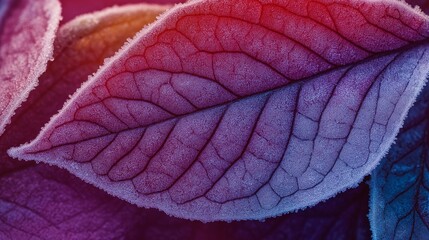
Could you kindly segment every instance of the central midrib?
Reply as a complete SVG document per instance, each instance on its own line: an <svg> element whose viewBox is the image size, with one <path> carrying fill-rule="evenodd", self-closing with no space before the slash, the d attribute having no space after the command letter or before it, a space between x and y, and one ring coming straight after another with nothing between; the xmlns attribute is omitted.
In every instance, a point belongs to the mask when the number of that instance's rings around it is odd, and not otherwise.
<svg viewBox="0 0 429 240"><path fill-rule="evenodd" d="M104 134L75 141L51 146L51 148L32 152L27 152L28 154L32 154L41 152L55 148L70 145L87 141L112 135L113 134L118 134L122 132L132 131L137 129L146 128L154 125L163 123L171 120L184 118L184 117L201 112L208 111L215 108L227 105L230 105L243 100L268 94L278 91L295 84L302 84L309 81L314 80L314 79L333 72L336 71L349 68L358 65L393 54L400 54L429 43L429 38L423 40L417 41L399 48L374 54L370 56L357 61L353 62L337 67L330 68L319 72L307 77L300 79L294 81L285 85L254 93L250 95L245 96L232 100L219 103L205 108L199 109L195 111L181 114L148 124L143 126L139 126L125 129L117 131L109 131L109 133ZM169 71L151 68L146 69L147 70L153 70L164 71L170 73ZM79 120L73 120L60 124L62 125ZM183 74L194 75L189 73L181 73ZM217 82L213 78L212 81ZM93 124L98 125L97 122ZM153 105L157 106L156 104Z"/></svg>

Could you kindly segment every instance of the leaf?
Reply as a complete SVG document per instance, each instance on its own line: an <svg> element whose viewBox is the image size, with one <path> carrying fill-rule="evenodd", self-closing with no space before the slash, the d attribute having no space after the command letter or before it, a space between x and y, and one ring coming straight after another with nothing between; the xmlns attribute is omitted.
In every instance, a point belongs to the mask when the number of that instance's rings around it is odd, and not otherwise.
<svg viewBox="0 0 429 240"><path fill-rule="evenodd" d="M0 218L0 239L115 239L119 238L134 239L274 239L284 236L297 238L304 237L323 238L323 236L352 237L359 239L369 239L369 228L366 220L367 204L367 191L365 186L344 193L314 208L263 222L249 221L205 224L177 219L153 210L141 209L109 196L71 176L66 172L43 164L23 167L5 156L1 156L0 169ZM34 136L47 117L57 111L61 103L73 89L78 87L88 74L97 68L95 64L101 64L103 57L113 53L120 43L138 29L138 24L144 24L145 19L164 9L152 6L135 6L109 9L96 14L83 16L60 28L55 45L55 61L48 63L47 72L40 79L40 84L36 90L31 92L28 99L12 118L12 124L8 125L5 132L0 138L0 148L27 141ZM110 47L110 51L99 51L97 42ZM86 54L91 48L93 55ZM79 64L86 67L76 68ZM355 234L350 229L357 230Z"/></svg>
<svg viewBox="0 0 429 240"><path fill-rule="evenodd" d="M42 0L38 1L22 0L4 0L0 2L0 106L0 135L3 133L5 125L9 123L10 119L14 112L27 97L29 93L37 84L37 79L45 70L47 62L52 57L52 44L54 40L54 35L58 25L60 16L60 7L58 1L54 0Z"/></svg>
<svg viewBox="0 0 429 240"><path fill-rule="evenodd" d="M198 222L174 218L157 211L146 209L142 209L110 196L70 175L66 171L43 165L39 165L32 168L0 177L0 223L0 239L7 239L149 239L171 240L184 239L194 240L205 239L209 240L226 239L242 240L277 239L327 239L346 240L350 239L363 240L370 239L369 225L366 218L367 210L368 191L366 185L351 190L312 208L264 221L242 221L230 223L218 222L205 224Z"/></svg>
<svg viewBox="0 0 429 240"><path fill-rule="evenodd" d="M368 208L368 187L363 185L358 188L342 193L336 197L316 206L297 213L293 213L263 221L240 221L229 223L224 222L204 223L192 221L188 221L166 216L162 214L145 210L142 215L140 224L136 225L134 229L129 232L126 238L135 239L193 239L197 240L201 239L214 240L221 239L230 240L257 240L262 239L266 240L285 239L307 240L312 239L327 239L346 240L350 239L363 240L370 239L370 235L369 224L366 216Z"/></svg>
<svg viewBox="0 0 429 240"><path fill-rule="evenodd" d="M85 13L91 12L102 9L107 7L111 7L117 5L135 4L145 2L145 3L160 4L171 4L183 2L186 0L144 0L146 1L138 0L108 0L98 1L76 0L60 0L63 7L63 11L62 13L64 22L67 22L75 17Z"/></svg>
<svg viewBox="0 0 429 240"><path fill-rule="evenodd" d="M370 217L372 224L374 239L425 239L429 234L429 160L428 156L429 150L429 121L428 117L429 105L429 87L425 87L422 93L408 115L406 122L395 143L390 150L388 155L384 159L381 164L372 175L371 188L371 208Z"/></svg>
<svg viewBox="0 0 429 240"><path fill-rule="evenodd" d="M40 83L36 90L31 93L28 100L19 108L12 120L12 124L7 127L4 133L0 138L0 160L4 162L0 168L0 173L7 172L21 165L11 161L6 152L8 148L27 142L36 137L41 128L63 105L64 101L86 80L89 75L98 69L106 57L111 57L123 44L129 38L146 25L154 20L156 16L166 10L167 6L146 5L142 4L108 9L92 14L82 16L66 24L60 28L55 43L54 61L49 62L46 72L40 78Z"/></svg>
<svg viewBox="0 0 429 240"><path fill-rule="evenodd" d="M54 117L33 142L9 151L9 155L22 159L40 161L59 166L116 196L143 207L155 207L175 216L206 221L267 218L312 205L356 184L375 167L392 142L408 109L423 85L428 71L427 52L428 18L401 2L336 1L331 3L305 1L272 3L247 0L238 1L225 0L221 1L193 1L174 8L140 34L102 67L65 105L58 115Z"/></svg>
<svg viewBox="0 0 429 240"><path fill-rule="evenodd" d="M49 63L46 72L40 77L40 83L36 91L32 91L28 99L17 111L0 139L0 239L113 239L121 237L139 220L135 215L142 216L141 210L108 196L102 192L91 187L55 168L42 165L34 166L27 164L18 164L16 160L10 159L6 154L6 149L15 144L23 143L35 137L40 129L50 116L58 111L69 94L76 90L85 79L101 65L105 57L113 55L122 45L125 40L132 36L145 25L154 20L157 15L166 10L166 6L141 5L113 8L93 14L82 16L60 28L55 44L55 61ZM137 219L129 220L124 223L124 219Z"/></svg>
<svg viewBox="0 0 429 240"><path fill-rule="evenodd" d="M0 1L0 27L2 27L5 16L7 12L8 11L11 4L10 5L10 1L5 0L1 0L3 1Z"/></svg>
<svg viewBox="0 0 429 240"><path fill-rule="evenodd" d="M23 143L35 137L45 122L61 108L68 95L74 92L90 74L96 70L103 62L104 58L113 55L123 44L126 39L132 36L145 25L154 20L156 16L167 8L163 6L141 5L134 5L129 7L113 8L94 14L82 16L60 28L55 44L55 61L49 63L47 70L40 78L40 83L36 91L32 91L28 99L17 111L4 133L0 138L0 206L2 206L0 213L0 239L28 239L32 238L53 239L114 239L123 236L137 221L142 214L141 210L135 208L104 194L69 176L55 168L46 166L36 166L19 163L7 156L6 150L14 145ZM124 219L137 219L129 220L124 223Z"/></svg>

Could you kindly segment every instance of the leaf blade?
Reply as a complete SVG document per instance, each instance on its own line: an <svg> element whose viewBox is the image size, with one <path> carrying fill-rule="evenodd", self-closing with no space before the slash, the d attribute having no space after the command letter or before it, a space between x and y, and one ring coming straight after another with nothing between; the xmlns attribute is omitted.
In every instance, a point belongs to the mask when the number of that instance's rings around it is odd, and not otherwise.
<svg viewBox="0 0 429 240"><path fill-rule="evenodd" d="M55 32L58 26L60 15L60 9L59 2L55 0L47 0L39 1L34 4L24 0L17 1L2 1L2 19L0 23L1 30L0 35L1 46L0 51L0 61L2 65L0 69L0 78L2 85L0 89L0 134L2 134L5 126L9 123L11 118L15 111L27 97L29 93L37 84L38 77L42 74L46 67L47 61L51 58L53 49L52 48Z"/></svg>
<svg viewBox="0 0 429 240"><path fill-rule="evenodd" d="M39 85L36 91L32 91L27 100L17 109L16 114L11 118L12 123L6 127L4 132L0 137L0 158L3 163L0 173L11 171L19 164L7 155L7 149L13 146L27 142L36 137L43 125L63 106L63 102L86 80L88 76L96 70L106 57L111 57L123 44L127 39L131 37L140 29L156 18L161 12L166 10L168 6L138 4L129 6L109 8L99 12L82 16L60 27L54 46L54 55L55 61L49 62L46 71L39 79ZM97 47L101 45L105 46L102 50ZM107 38L112 35L115 31L114 37Z"/></svg>
<svg viewBox="0 0 429 240"><path fill-rule="evenodd" d="M428 127L427 123L428 95L428 88L425 87L410 112L404 126L389 153L383 160L380 165L372 175L371 186L370 216L371 225L375 239L424 239L429 233L429 223L427 203L429 199L429 192L427 189L429 172L428 167L427 148L428 144L427 139Z"/></svg>
<svg viewBox="0 0 429 240"><path fill-rule="evenodd" d="M190 239L272 239L284 237L291 238L321 238L325 236L346 239L356 236L357 239L369 239L369 230L365 215L367 211L367 190L363 187L341 195L312 209L263 222L256 221L205 224L170 217L157 211L142 209L118 200L86 184L64 171L43 164L27 166L1 155L0 174L0 202L3 207L0 211L0 218L4 223L0 225L1 239L22 238L65 238L79 239L86 238L111 239L124 237L128 239L169 239L173 238ZM93 42L106 35L127 38L131 33L123 34L134 29L128 23L126 28L117 27L112 30L109 25L121 26L121 15L134 16L144 19L145 12L150 10L135 5L132 12L123 13L118 9L84 17L78 22L79 30L68 26L62 26L57 36L54 55L55 61L49 63L47 72L42 76L37 90L32 92L27 100L17 111L12 120L12 124L7 127L4 134L0 138L0 152L3 154L8 146L25 142L35 137L37 129L45 122L41 117L46 118L60 108L62 101L96 68L90 64L68 74L58 70L67 66L73 69L73 65L64 60L74 56L73 63L83 65L78 60L87 59L94 60L87 54L92 44L82 44L82 42ZM109 48L119 47L122 41L109 38ZM95 25L82 24L92 18L98 18ZM108 15L109 22L104 21L104 14ZM97 58L98 63L102 62L102 56ZM48 83L58 81L53 87ZM355 229L357 233L352 233L349 229ZM343 204L351 200L353 204ZM51 90L44 94L46 88ZM91 52L98 56L99 52ZM32 119L31 123L24 119ZM55 78L56 74L62 78Z"/></svg>
<svg viewBox="0 0 429 240"><path fill-rule="evenodd" d="M290 6L287 2L268 4L255 1L242 1L237 4L228 1L212 2L195 1L176 8L155 25L142 33L99 71L66 105L62 112L52 120L33 143L8 152L15 157L44 161L60 166L114 195L142 206L156 207L176 216L207 221L266 218L314 204L356 184L374 168L393 140L407 111L423 84L427 69L419 63L427 59L425 38L427 19L398 2L357 4L353 1L313 6L309 1ZM322 28L335 40L333 46L325 45L328 50L309 40L308 35L291 35L290 28L284 26L282 38L278 32L282 25L275 21L274 14L293 15L286 24L302 23L304 29L318 21L312 18L306 19L296 13L311 6L315 9L336 13L331 24L323 22L313 33L320 33ZM375 23L381 12L373 9L386 9L392 19ZM389 11L400 11L401 24L394 20ZM359 24L362 31L349 32L350 24ZM273 44L260 45L265 37L273 39ZM198 28L195 17L200 17L205 29ZM338 21L352 14L356 21ZM336 54L337 46L341 46L343 54ZM288 61L279 61L281 56L289 56ZM280 44L286 48L274 51ZM234 17L221 17L235 12ZM210 38L200 37L201 31ZM369 32L375 36L365 39ZM353 155L356 150L361 158ZM257 45L267 48L258 50ZM360 25L364 20L368 25ZM234 27L243 31L233 31ZM387 95L392 91L398 94Z"/></svg>

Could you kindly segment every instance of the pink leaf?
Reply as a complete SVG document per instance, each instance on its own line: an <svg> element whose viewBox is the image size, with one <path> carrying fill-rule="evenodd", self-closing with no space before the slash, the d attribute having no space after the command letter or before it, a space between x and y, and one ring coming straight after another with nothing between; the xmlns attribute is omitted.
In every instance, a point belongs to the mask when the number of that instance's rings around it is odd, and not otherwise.
<svg viewBox="0 0 429 240"><path fill-rule="evenodd" d="M60 7L58 1L54 0L42 0L38 1L22 0L6 0L0 2L0 109L0 134L3 133L5 125L9 123L10 119L14 112L27 97L29 93L37 84L37 78L44 72L47 62L52 56L52 46L54 39L54 35L58 25L60 16Z"/></svg>
<svg viewBox="0 0 429 240"><path fill-rule="evenodd" d="M10 150L11 156L45 162L59 166L114 195L141 206L158 208L178 217L204 220L261 219L312 205L356 184L375 167L392 142L408 110L424 83L429 67L424 62L429 60L427 52L428 18L399 1L283 1L279 2L246 0L203 1L199 0L176 7L153 25L142 32L99 70L71 99L32 143Z"/></svg>

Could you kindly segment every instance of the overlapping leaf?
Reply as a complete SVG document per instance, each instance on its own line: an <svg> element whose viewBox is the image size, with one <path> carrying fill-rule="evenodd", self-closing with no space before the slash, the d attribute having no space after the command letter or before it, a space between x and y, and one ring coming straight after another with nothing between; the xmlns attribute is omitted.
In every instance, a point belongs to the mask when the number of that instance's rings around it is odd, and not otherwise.
<svg viewBox="0 0 429 240"><path fill-rule="evenodd" d="M429 127L428 129L429 120L428 116L429 110L429 88L426 87L411 110L408 116L404 127L401 131L395 144L390 150L387 156L372 175L371 187L371 214L370 216L375 239L426 239L429 235L429 150Z"/></svg>
<svg viewBox="0 0 429 240"><path fill-rule="evenodd" d="M2 165L0 172L5 173L17 166L15 162L11 163L6 152L9 147L27 142L34 138L43 126L63 105L65 100L86 80L89 75L98 69L106 57L110 57L123 45L125 41L146 25L154 20L157 15L166 10L167 6L143 5L134 5L118 8L111 8L95 14L82 16L61 27L57 36L54 55L55 61L49 63L47 70L40 78L40 83L36 91L32 92L28 100L18 110L12 120L12 124L6 128L5 132L0 138L0 158Z"/></svg>
<svg viewBox="0 0 429 240"><path fill-rule="evenodd" d="M14 156L46 162L60 166L115 195L142 206L156 207L177 216L202 220L264 218L311 205L357 183L376 165L391 143L410 105L423 84L428 70L424 62L428 60L426 38L429 33L427 18L400 2L310 1L222 1L194 1L176 8L139 36L96 74L66 105L59 115L54 118L33 143L9 152Z"/></svg>
<svg viewBox="0 0 429 240"><path fill-rule="evenodd" d="M37 78L43 73L46 68L47 61L52 57L52 46L54 39L54 35L58 25L60 16L60 8L58 0L42 0L38 1L22 0L6 1L0 1L0 105L0 134L3 133L5 125L9 123L10 119L14 112L27 97L29 93L37 84Z"/></svg>
<svg viewBox="0 0 429 240"><path fill-rule="evenodd" d="M7 175L2 175L0 181L0 239L112 239L116 239L126 235L130 228L139 221L137 217L143 213L139 210L117 199L108 196L104 193L88 185L82 183L77 179L58 169L51 167L40 165L15 172L11 172ZM124 219L129 219L125 223Z"/></svg>

